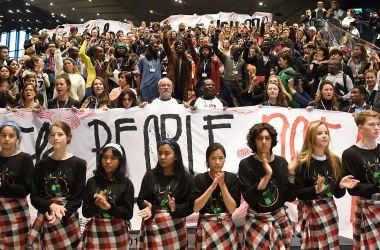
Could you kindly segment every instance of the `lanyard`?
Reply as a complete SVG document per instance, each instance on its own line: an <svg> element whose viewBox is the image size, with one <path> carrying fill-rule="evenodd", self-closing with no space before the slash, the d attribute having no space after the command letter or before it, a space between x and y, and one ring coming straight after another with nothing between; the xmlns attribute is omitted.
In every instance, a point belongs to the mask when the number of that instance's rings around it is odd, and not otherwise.
<svg viewBox="0 0 380 250"><path fill-rule="evenodd" d="M60 109L61 107L59 105L59 101L57 97L57 101L56 105L57 103L57 108ZM62 108L65 108L68 102L68 99L67 99L64 104Z"/></svg>
<svg viewBox="0 0 380 250"><path fill-rule="evenodd" d="M321 103L325 111L326 110L327 110L323 102L323 100L321 100ZM329 109L332 110L332 107Z"/></svg>
<svg viewBox="0 0 380 250"><path fill-rule="evenodd" d="M203 72L206 73L206 67L208 62L208 61L209 60L203 62Z"/></svg>

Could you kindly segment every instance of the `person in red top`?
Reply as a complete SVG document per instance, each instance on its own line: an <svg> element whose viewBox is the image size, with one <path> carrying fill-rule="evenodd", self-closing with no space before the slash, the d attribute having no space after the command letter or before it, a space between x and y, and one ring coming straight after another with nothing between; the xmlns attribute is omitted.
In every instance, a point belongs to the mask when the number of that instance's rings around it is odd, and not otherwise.
<svg viewBox="0 0 380 250"><path fill-rule="evenodd" d="M215 90L217 95L221 94L220 93L220 79L219 64L217 60L213 58L213 53L212 48L208 45L204 45L199 48L199 56L195 51L193 42L191 38L188 38L188 42L190 49L191 55L195 64L194 84L195 88L195 93L197 97L202 96L202 92L201 87L204 80L208 79L212 79L215 84Z"/></svg>

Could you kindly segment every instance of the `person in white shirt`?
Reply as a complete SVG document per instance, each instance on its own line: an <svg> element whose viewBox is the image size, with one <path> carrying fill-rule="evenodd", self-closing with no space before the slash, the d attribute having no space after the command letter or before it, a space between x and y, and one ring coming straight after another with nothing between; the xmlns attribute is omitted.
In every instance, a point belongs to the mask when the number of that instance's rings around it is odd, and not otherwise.
<svg viewBox="0 0 380 250"><path fill-rule="evenodd" d="M347 101L351 96L351 91L353 87L353 83L350 77L341 71L342 67L341 63L337 60L330 60L328 68L329 72L326 76L322 78L319 84L325 79L331 81L334 85L336 97L338 102L341 103ZM319 90L319 85L318 88Z"/></svg>
<svg viewBox="0 0 380 250"><path fill-rule="evenodd" d="M216 95L216 91L215 84L212 79L205 79L201 87L202 92L202 96L192 100L189 105L185 105L185 107L189 107L193 110L200 109L226 109L227 107L227 103L221 98Z"/></svg>
<svg viewBox="0 0 380 250"><path fill-rule="evenodd" d="M172 81L168 78L164 77L165 78L160 79L158 83L158 87L159 97L154 99L150 104L151 105L160 105L171 106L180 104L181 102L173 97L172 98L173 90L173 85ZM142 102L139 106L143 108L144 107L149 103L145 102Z"/></svg>

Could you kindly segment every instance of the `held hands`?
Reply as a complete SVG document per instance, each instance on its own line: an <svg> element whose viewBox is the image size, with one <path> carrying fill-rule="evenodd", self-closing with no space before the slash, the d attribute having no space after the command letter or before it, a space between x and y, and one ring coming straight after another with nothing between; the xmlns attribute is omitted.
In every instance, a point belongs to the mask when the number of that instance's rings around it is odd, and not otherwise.
<svg viewBox="0 0 380 250"><path fill-rule="evenodd" d="M339 188L341 189L345 188L347 189L351 189L355 187L356 185L360 183L360 181L353 178L355 177L351 175L346 175L348 176L344 176L341 180L339 184Z"/></svg>
<svg viewBox="0 0 380 250"><path fill-rule="evenodd" d="M268 160L264 154L262 157L262 161L263 167L266 173L266 175L270 177L270 175L271 177L273 172L271 166L269 164Z"/></svg>
<svg viewBox="0 0 380 250"><path fill-rule="evenodd" d="M95 200L95 204L99 207L104 210L108 210L111 209L111 206L107 200L106 196L105 195L104 191L100 191L100 192L95 194L94 196Z"/></svg>
<svg viewBox="0 0 380 250"><path fill-rule="evenodd" d="M152 204L149 202L145 200L144 201L144 202L146 206L144 209L140 210L137 214L138 215L145 221L151 218L152 216L152 211L151 213L152 208Z"/></svg>
<svg viewBox="0 0 380 250"><path fill-rule="evenodd" d="M325 186L324 184L325 178L323 176L319 176L316 182L315 190L316 188L316 194L319 194L324 191Z"/></svg>
<svg viewBox="0 0 380 250"><path fill-rule="evenodd" d="M169 193L168 196L168 205L171 212L174 212L176 207L175 204L175 199L173 195L171 194L173 193Z"/></svg>
<svg viewBox="0 0 380 250"><path fill-rule="evenodd" d="M64 206L53 203L50 206L50 213L48 212L45 213L45 216L48 221L50 224L54 223L56 219L57 219L61 220L65 215L66 209Z"/></svg>
<svg viewBox="0 0 380 250"><path fill-rule="evenodd" d="M221 186L225 185L224 179L224 175L225 175L223 171L220 172L216 174L210 187L213 192L219 184L219 187L223 187Z"/></svg>

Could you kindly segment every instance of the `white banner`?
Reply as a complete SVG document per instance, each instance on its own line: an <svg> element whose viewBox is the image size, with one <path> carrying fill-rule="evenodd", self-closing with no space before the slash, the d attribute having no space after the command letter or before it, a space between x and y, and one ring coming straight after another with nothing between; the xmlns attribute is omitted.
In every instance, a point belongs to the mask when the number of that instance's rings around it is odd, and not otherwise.
<svg viewBox="0 0 380 250"><path fill-rule="evenodd" d="M177 30L179 23L185 23L189 27L203 26L207 28L210 23L218 24L218 26L222 26L226 24L233 26L235 22L244 23L251 27L260 25L262 17L266 16L269 22L272 22L273 15L271 13L261 12L256 12L252 15L243 14L239 14L232 12L221 12L217 14L193 15L173 15L164 20L168 20L173 30ZM90 32L94 27L98 27L101 34L105 32L111 31L115 33L120 30L124 31L124 33L130 32L132 27L129 23L122 22L113 20L96 19L94 20L90 20L82 24L66 24L60 25L55 29L47 30L51 38L54 32L59 35L68 34L71 26L75 26L78 27L78 32L84 34L82 33L86 30Z"/></svg>
<svg viewBox="0 0 380 250"><path fill-rule="evenodd" d="M69 34L70 28L71 26L75 26L78 27L78 32L82 34L86 30L90 33L93 28L98 27L100 32L100 34L111 31L115 33L115 35L117 31L121 30L125 33L130 32L132 27L130 24L118 21L111 20L97 19L95 20L91 20L86 22L82 24L67 24L59 25L56 29L48 30L49 35L52 36L54 32L55 33L59 35L68 34Z"/></svg>
<svg viewBox="0 0 380 250"><path fill-rule="evenodd" d="M163 21L167 20L171 26L173 30L177 30L180 23L185 23L189 27L203 26L203 27L207 28L210 23L213 23L219 27L223 27L226 24L231 26L235 26L235 22L244 23L250 27L253 26L259 26L261 23L261 18L265 16L269 22L272 22L273 15L271 13L261 12L256 12L252 15L244 14L240 14L232 12L220 12L217 14L193 15L172 15Z"/></svg>
<svg viewBox="0 0 380 250"><path fill-rule="evenodd" d="M335 154L341 155L344 150L356 142L357 136L357 128L354 122L352 115L347 113L315 110L311 112L301 109L295 109L264 107L248 107L222 110L192 111L180 106L165 110L157 106L149 105L143 109L137 107L130 109L113 109L106 111L87 110L74 113L70 110L45 110L38 114L28 111L10 112L0 108L0 122L14 121L22 126L21 142L21 150L32 155L36 162L51 152L51 147L48 143L48 136L49 124L55 121L62 120L71 125L73 137L68 150L75 155L87 160L87 178L91 177L96 165L96 154L106 143L115 142L122 144L126 151L128 172L135 187L135 196L138 195L142 178L147 169L154 168L157 162L156 150L157 141L168 138L175 138L181 147L184 163L191 173L206 172L205 155L206 149L210 142L220 142L225 146L227 154L224 170L237 173L240 160L250 155L250 150L246 144L246 136L249 130L255 123L268 122L274 126L278 133L278 144L274 149L274 153L285 157L289 160L292 155L301 149L305 130L309 122L317 120L324 120L330 129L331 141L330 147ZM340 235L352 239L352 228L350 223L351 209L351 196L347 195L337 201L340 218ZM132 220L132 230L139 230L141 221L136 213L139 209L135 206L135 214ZM236 219L244 216L246 207L242 206L233 214ZM290 214L294 222L297 215L294 204L290 204ZM189 225L196 223L195 217L190 217Z"/></svg>

